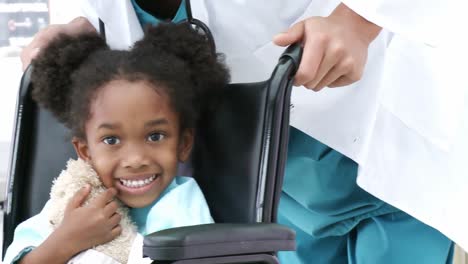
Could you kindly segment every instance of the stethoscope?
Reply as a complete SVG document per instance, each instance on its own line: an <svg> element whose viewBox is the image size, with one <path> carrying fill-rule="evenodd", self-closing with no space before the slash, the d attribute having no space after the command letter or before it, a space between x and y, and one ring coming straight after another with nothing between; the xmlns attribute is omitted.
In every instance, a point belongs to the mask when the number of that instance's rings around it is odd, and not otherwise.
<svg viewBox="0 0 468 264"><path fill-rule="evenodd" d="M185 7L187 15L187 18L180 21L174 23L181 24L187 23L193 30L202 35L205 36L206 40L212 51L214 53L216 52L216 48L214 39L207 25L203 22L193 17L191 7L190 0L182 0L185 1ZM106 38L105 27L105 26L104 22L100 19L99 20L99 33L101 37ZM164 23L166 22L162 22L160 23ZM168 22L171 23L173 22Z"/></svg>
<svg viewBox="0 0 468 264"><path fill-rule="evenodd" d="M207 25L203 22L195 18L193 18L191 9L190 0L185 0L185 3L187 15L187 19L186 21L182 21L182 23L187 23L192 26L193 29L197 32L205 36L206 39L211 48L211 49L214 53L216 52L216 48L214 39Z"/></svg>

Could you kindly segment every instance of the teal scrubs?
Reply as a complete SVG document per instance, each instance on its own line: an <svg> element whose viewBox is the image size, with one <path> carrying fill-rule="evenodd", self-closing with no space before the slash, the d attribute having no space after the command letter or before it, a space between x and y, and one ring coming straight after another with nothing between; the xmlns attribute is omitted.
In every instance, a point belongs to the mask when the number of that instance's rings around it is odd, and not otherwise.
<svg viewBox="0 0 468 264"><path fill-rule="evenodd" d="M136 13L138 19L140 23L143 27L149 24L154 25L158 24L161 20L142 9L136 2L136 0L131 0L131 2L133 6ZM186 9L185 0L182 0L182 1L177 12L172 20L172 22L177 23L187 19L187 13Z"/></svg>
<svg viewBox="0 0 468 264"><path fill-rule="evenodd" d="M381 264L392 263L404 264L409 263L439 264L452 263L453 243L441 233L371 195L356 185L357 164L350 159L294 128L290 129L289 149L282 195L280 201L278 219L279 223L292 227L296 231L297 239L297 252L279 252L280 263L294 264L301 263L327 264L332 263L377 263Z"/></svg>

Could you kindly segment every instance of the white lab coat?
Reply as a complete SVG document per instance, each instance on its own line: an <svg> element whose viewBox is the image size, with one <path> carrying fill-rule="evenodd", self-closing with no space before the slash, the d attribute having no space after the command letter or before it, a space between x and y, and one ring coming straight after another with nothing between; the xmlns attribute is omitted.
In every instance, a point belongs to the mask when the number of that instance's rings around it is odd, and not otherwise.
<svg viewBox="0 0 468 264"><path fill-rule="evenodd" d="M468 211L464 210L468 202L468 170L465 165L464 151L468 149L468 83L462 79L467 54L461 54L464 40L456 34L468 24L461 12L466 9L462 0L437 1L419 0L377 0L373 1L355 0L342 1L367 19L383 27L383 31L371 45L364 75L360 81L347 87L324 90L317 93L298 87L294 88L292 98L291 124L356 161L359 165L358 184L367 191L441 231L468 251ZM282 49L272 44L271 40L274 34L285 30L295 22L311 16L327 16L338 4L339 0L297 0L293 2L284 0L192 0L193 16L208 24L215 38L218 50L226 54L226 60L231 69L233 82L247 82L267 79L273 68ZM85 0L84 12L96 27L98 15L106 25L106 34L110 45L115 48L126 48L143 35L129 0Z"/></svg>

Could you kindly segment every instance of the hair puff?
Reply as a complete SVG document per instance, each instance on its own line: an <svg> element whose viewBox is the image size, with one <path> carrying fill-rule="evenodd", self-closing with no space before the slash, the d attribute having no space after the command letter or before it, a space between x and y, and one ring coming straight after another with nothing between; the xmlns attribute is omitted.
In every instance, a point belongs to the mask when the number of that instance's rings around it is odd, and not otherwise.
<svg viewBox="0 0 468 264"><path fill-rule="evenodd" d="M69 35L61 34L50 43L32 62L33 69L31 75L33 82L32 98L43 107L52 112L59 120L68 126L69 117L68 114L71 103L72 83L71 79L73 72L77 70L82 63L94 52L98 50L109 49L105 41L94 32L93 34L85 34L74 37Z"/></svg>

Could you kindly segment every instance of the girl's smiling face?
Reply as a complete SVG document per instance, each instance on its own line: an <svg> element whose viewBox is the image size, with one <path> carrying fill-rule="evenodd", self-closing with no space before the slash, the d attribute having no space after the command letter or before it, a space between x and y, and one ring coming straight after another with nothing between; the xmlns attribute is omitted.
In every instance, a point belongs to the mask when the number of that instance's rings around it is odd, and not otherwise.
<svg viewBox="0 0 468 264"><path fill-rule="evenodd" d="M118 192L117 197L128 206L137 208L146 206L155 201L171 182L176 175L179 161L186 161L189 156L193 142L193 129L188 129L181 132L178 114L174 112L167 94L163 89L156 89L151 83L144 81L113 80L100 88L90 106L90 116L85 125L86 140L74 138L73 143L79 157L89 162L94 168L106 187L115 187Z"/></svg>

